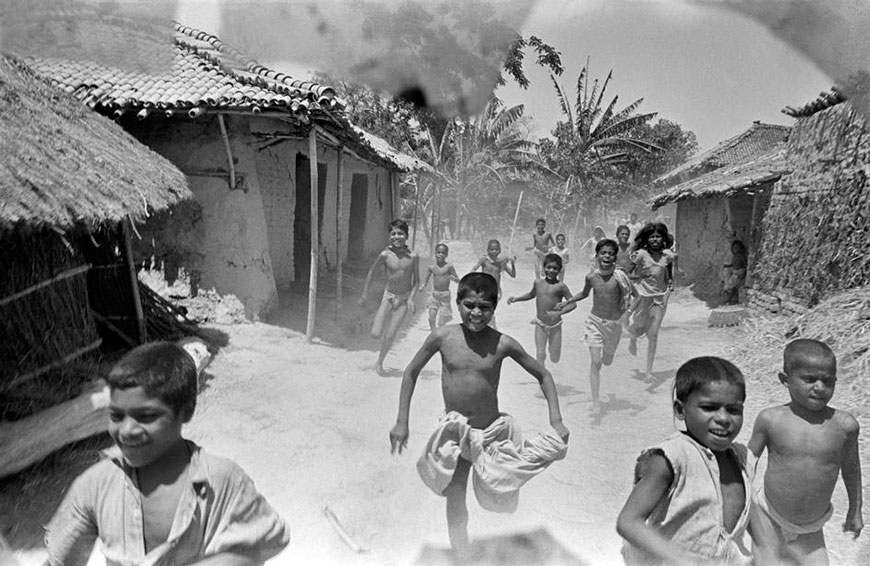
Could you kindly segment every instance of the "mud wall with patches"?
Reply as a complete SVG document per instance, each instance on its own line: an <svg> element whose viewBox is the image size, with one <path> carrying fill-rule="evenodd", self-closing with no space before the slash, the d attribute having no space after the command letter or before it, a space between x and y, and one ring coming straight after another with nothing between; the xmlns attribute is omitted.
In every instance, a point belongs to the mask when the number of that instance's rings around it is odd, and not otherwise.
<svg viewBox="0 0 870 566"><path fill-rule="evenodd" d="M870 227L870 188L866 182L870 170L870 134L865 117L846 102L798 120L788 140L787 151L794 170L775 185L769 209L763 221L761 250L753 274L753 284L758 303L783 307L787 303L798 309L813 306L833 293L867 284L870 274Z"/></svg>

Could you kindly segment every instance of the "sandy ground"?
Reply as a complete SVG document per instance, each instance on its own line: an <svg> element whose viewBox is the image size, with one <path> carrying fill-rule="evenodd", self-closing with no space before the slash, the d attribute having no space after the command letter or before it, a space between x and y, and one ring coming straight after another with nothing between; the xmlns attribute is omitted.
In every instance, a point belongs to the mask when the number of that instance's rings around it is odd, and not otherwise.
<svg viewBox="0 0 870 566"><path fill-rule="evenodd" d="M447 546L444 500L426 489L416 474L415 461L442 408L440 393L440 360L434 358L421 374L411 407L409 451L400 456L390 456L388 433L395 420L401 372L429 332L425 313L419 311L386 359L389 377L379 377L373 370L376 343L369 339L343 342L342 347L318 341L309 345L299 332L274 324L257 323L215 327L230 339L206 370L206 386L186 435L212 452L233 458L253 477L258 487L291 524L293 543L270 564L407 564L414 561L423 545ZM641 339L638 357L630 357L622 343L612 366L602 371L603 415L593 419L589 415L588 351L583 344L583 321L590 306L588 300L565 318L562 362L549 366L556 381L566 425L572 432L568 455L523 488L518 511L510 516L483 512L469 493L470 531L472 538L544 528L581 560L594 565L620 564L621 540L615 530L616 517L630 489L634 461L641 448L674 432L669 385L679 364L696 355L721 354L734 338L736 330L707 327L708 308L681 289L673 297L663 326L655 369L656 382L650 386L640 380L646 345ZM501 409L515 416L529 435L548 425L546 405L536 382L512 362L505 362L500 391ZM499 329L516 337L533 353L533 301L508 306L505 302L496 310ZM846 496L840 484L836 493L838 512L826 529L834 565L853 563L859 544L847 540L840 532ZM528 260L520 260L518 278L503 281L505 296L521 294L530 288L533 270ZM357 554L341 541L323 511L329 505L350 535L366 552ZM742 440L746 441L759 408L785 399L754 398L750 387ZM468 243L452 242L450 258L462 274L475 259ZM575 293L582 288L582 267L572 263L565 279Z"/></svg>

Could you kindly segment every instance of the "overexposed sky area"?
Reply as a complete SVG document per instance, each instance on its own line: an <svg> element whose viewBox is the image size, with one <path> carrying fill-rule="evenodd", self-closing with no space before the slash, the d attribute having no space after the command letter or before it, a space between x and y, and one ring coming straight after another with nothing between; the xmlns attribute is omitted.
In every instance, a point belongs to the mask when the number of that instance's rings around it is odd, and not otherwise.
<svg viewBox="0 0 870 566"><path fill-rule="evenodd" d="M833 80L760 23L721 7L702 6L689 0L537 0L520 32L526 36L535 35L561 51L565 72L558 80L574 99L576 79L588 56L592 78L602 78L613 68L607 99L619 94L618 109L643 96L642 112L658 112L658 117L675 121L696 134L702 150L744 130L755 120L786 125L792 120L780 112L785 105L798 106L810 101L833 84ZM561 116L555 92L547 72L533 64L530 56L524 68L533 85L525 91L512 84L497 93L510 105L522 103L533 120L535 135L547 135ZM219 35L218 0L180 0L177 18L180 22ZM305 62L279 63L261 61L290 74L303 74ZM309 2L297 0L291 1L303 9Z"/></svg>

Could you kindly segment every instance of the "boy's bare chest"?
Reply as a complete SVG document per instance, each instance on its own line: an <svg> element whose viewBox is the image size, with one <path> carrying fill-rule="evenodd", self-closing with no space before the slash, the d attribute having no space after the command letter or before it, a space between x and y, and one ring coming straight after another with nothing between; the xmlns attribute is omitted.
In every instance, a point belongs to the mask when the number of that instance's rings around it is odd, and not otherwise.
<svg viewBox="0 0 870 566"><path fill-rule="evenodd" d="M170 535L173 522L184 490L187 486L185 473L180 478L171 484L157 486L146 495L143 491L142 499L143 534L146 552L149 552L161 544L167 541Z"/></svg>
<svg viewBox="0 0 870 566"><path fill-rule="evenodd" d="M839 462L841 453L847 439L844 431L832 421L821 424L811 424L799 419L790 419L779 425L778 434L772 434L769 442L771 452L783 458L810 458L819 462Z"/></svg>
<svg viewBox="0 0 870 566"><path fill-rule="evenodd" d="M540 279L535 282L536 288L536 294L540 302L545 303L558 303L563 297L563 285L560 283L549 283L544 279Z"/></svg>
<svg viewBox="0 0 870 566"><path fill-rule="evenodd" d="M385 264L388 270L393 271L404 271L409 269L413 264L413 259L411 255L407 253L401 253L391 252L385 256Z"/></svg>

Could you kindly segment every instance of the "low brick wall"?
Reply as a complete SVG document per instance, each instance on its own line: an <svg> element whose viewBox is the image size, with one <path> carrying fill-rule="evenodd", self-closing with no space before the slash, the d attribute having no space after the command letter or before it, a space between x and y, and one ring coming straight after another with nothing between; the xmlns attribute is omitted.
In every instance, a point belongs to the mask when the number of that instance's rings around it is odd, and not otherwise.
<svg viewBox="0 0 870 566"><path fill-rule="evenodd" d="M809 306L801 299L783 291L764 292L754 289L746 289L746 299L744 303L751 310L758 312L774 313L788 316L805 314L809 309Z"/></svg>

